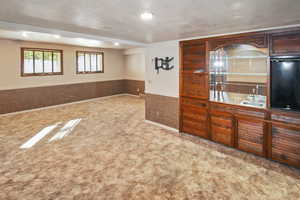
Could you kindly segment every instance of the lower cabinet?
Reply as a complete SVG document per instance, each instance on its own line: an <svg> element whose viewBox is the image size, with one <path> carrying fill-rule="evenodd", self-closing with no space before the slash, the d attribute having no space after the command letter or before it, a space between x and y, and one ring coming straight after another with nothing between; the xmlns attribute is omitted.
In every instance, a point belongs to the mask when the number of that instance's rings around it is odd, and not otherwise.
<svg viewBox="0 0 300 200"><path fill-rule="evenodd" d="M205 101L189 98L181 98L181 131L187 133L188 133L205 138L209 138L208 123L208 119L207 102Z"/></svg>
<svg viewBox="0 0 300 200"><path fill-rule="evenodd" d="M272 128L272 141L271 158L274 160L295 166L300 167L300 128L294 128L288 127L288 124L286 127L282 126L274 125L273 123Z"/></svg>
<svg viewBox="0 0 300 200"><path fill-rule="evenodd" d="M211 110L210 113L210 123L211 139L216 142L229 146L233 147L234 145L234 133L233 118L231 114L230 113L215 111L216 110Z"/></svg>
<svg viewBox="0 0 300 200"><path fill-rule="evenodd" d="M263 156L265 155L264 146L264 138L265 128L266 126L262 121L258 120L237 119L237 148L244 151L256 154L257 155Z"/></svg>
<svg viewBox="0 0 300 200"><path fill-rule="evenodd" d="M287 114L276 113L276 114L270 112L262 109L261 110L255 109L236 107L218 104L198 99L182 97L181 100L181 110L180 131L208 139L221 144L239 149L240 150L264 157L283 163L297 167L300 167L300 116L291 116Z"/></svg>

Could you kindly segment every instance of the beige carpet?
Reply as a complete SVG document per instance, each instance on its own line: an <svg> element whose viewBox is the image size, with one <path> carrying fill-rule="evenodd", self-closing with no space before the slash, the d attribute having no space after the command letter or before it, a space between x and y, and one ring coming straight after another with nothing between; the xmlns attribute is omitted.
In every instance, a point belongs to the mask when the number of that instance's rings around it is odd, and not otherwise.
<svg viewBox="0 0 300 200"><path fill-rule="evenodd" d="M0 117L0 199L20 199L24 200L49 199L107 199L111 200L132 199L178 199L241 200L245 199L262 200L295 200L300 199L300 172L295 169L203 140L169 131L148 123L144 122L144 100L135 97L122 96L20 114ZM23 144L44 128L57 123L57 127L41 139L38 143L27 149L19 149ZM59 130L67 135L59 139L48 142ZM81 119L77 126L71 124L71 128L65 123L75 119Z"/></svg>

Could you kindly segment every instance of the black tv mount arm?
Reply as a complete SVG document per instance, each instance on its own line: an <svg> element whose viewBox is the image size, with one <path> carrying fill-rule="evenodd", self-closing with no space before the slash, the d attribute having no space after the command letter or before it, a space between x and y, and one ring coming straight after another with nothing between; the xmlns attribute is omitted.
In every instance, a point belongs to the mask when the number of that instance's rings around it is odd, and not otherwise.
<svg viewBox="0 0 300 200"><path fill-rule="evenodd" d="M173 58L175 57L169 57L161 58L155 57L155 70L157 70L157 74L159 73L159 69L168 70L170 70L174 68L174 65L170 66L170 62L175 59Z"/></svg>

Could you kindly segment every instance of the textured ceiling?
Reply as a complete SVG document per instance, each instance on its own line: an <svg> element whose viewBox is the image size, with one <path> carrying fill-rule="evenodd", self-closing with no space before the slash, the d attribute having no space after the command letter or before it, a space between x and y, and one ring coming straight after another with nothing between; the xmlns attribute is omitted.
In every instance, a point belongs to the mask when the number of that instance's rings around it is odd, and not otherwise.
<svg viewBox="0 0 300 200"><path fill-rule="evenodd" d="M147 43L215 34L218 34L287 25L300 24L300 0L126 0L54 0L50 1L36 0L0 0L0 21L22 24L80 33L125 40ZM148 22L141 21L139 17L140 13L146 10L153 12L155 17L152 21Z"/></svg>

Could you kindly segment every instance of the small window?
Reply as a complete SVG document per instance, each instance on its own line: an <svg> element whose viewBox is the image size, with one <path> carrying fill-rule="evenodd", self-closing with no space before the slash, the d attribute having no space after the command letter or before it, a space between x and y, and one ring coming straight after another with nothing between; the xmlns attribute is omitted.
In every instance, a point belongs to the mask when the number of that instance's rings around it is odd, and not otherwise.
<svg viewBox="0 0 300 200"><path fill-rule="evenodd" d="M99 73L103 73L104 71L104 56L103 52L90 52L82 51L78 51L76 52L77 64L77 74Z"/></svg>
<svg viewBox="0 0 300 200"><path fill-rule="evenodd" d="M21 75L24 76L34 76L55 75L61 75L63 74L62 69L62 54L63 56L62 50L41 49L29 48L21 48Z"/></svg>

